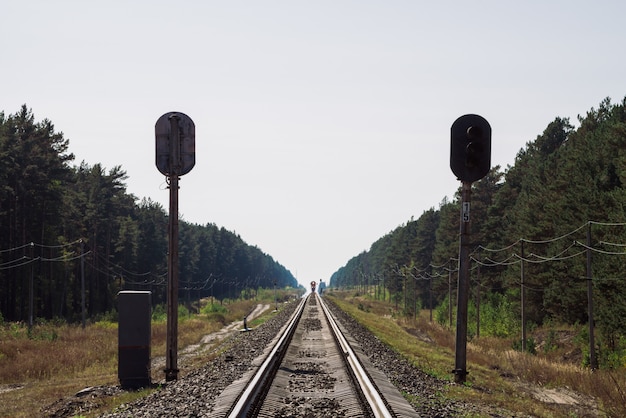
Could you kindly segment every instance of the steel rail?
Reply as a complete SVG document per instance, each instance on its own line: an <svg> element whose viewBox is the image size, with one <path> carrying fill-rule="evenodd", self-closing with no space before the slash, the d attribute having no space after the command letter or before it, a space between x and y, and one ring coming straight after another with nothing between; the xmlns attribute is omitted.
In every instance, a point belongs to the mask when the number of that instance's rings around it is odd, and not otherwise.
<svg viewBox="0 0 626 418"><path fill-rule="evenodd" d="M367 402L373 413L376 418L391 418L395 416L389 409L358 359L347 340L346 340L333 317L321 297L317 297L318 302L321 306L332 329L334 335L339 345L345 356L345 358L351 369L359 387L364 395Z"/></svg>
<svg viewBox="0 0 626 418"><path fill-rule="evenodd" d="M308 298L302 298L299 304L291 318L281 337L257 371L227 416L230 418L243 418L248 416L257 405L259 394L263 392L269 386L265 383L273 378L276 369L280 364L284 356L286 350L294 333Z"/></svg>
<svg viewBox="0 0 626 418"><path fill-rule="evenodd" d="M228 413L228 418L242 418L254 416L262 402L260 398L269 388L277 370L281 363L297 327L305 306L308 301L308 296L302 300L286 326L284 332L261 365ZM388 409L387 405L366 372L357 356L344 336L323 300L316 294L311 294L310 297L314 297L320 306L330 326L334 339L342 353L347 366L355 381L355 387L362 392L362 398L369 407L376 418L392 418L397 416Z"/></svg>

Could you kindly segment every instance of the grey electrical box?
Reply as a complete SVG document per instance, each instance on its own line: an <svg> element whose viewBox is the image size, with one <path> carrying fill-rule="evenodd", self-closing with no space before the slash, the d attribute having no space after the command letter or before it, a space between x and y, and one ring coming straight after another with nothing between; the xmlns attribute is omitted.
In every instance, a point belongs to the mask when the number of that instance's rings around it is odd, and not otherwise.
<svg viewBox="0 0 626 418"><path fill-rule="evenodd" d="M118 311L119 315L118 338L118 377L122 387L136 388L149 386L151 382L150 352L151 348L151 291L120 291L118 295Z"/></svg>

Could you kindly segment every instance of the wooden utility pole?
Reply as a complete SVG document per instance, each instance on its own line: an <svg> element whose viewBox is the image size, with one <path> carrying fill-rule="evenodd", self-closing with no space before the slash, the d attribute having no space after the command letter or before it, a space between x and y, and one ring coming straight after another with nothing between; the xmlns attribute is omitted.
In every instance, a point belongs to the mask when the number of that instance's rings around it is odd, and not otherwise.
<svg viewBox="0 0 626 418"><path fill-rule="evenodd" d="M81 304L82 324L82 328L85 329L86 325L86 306L85 297L86 299L85 292L85 282L84 259L84 240L82 239L80 240L81 248L81 262L80 266L81 276Z"/></svg>
<svg viewBox="0 0 626 418"><path fill-rule="evenodd" d="M520 288L521 296L521 325L522 329L521 342L522 352L526 352L526 326L525 303L525 279L524 260L525 256L524 247L524 239L521 242L521 290Z"/></svg>
<svg viewBox="0 0 626 418"><path fill-rule="evenodd" d="M586 262L587 283L588 303L588 316L589 336L590 366L592 370L596 370L598 367L598 363L595 348L594 325L593 300L592 264L591 263L591 222L588 222L587 235Z"/></svg>

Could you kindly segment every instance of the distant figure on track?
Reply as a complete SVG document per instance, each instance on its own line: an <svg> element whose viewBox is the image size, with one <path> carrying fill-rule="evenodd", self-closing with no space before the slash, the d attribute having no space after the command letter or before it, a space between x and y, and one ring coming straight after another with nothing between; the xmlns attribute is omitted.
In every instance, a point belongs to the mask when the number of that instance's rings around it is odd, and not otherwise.
<svg viewBox="0 0 626 418"><path fill-rule="evenodd" d="M314 281L312 281L310 285L311 285L311 292L314 293L315 293L316 287L316 282Z"/></svg>
<svg viewBox="0 0 626 418"><path fill-rule="evenodd" d="M324 290L325 290L325 282L322 280L320 280L320 282L318 286L318 294L321 295L322 295Z"/></svg>

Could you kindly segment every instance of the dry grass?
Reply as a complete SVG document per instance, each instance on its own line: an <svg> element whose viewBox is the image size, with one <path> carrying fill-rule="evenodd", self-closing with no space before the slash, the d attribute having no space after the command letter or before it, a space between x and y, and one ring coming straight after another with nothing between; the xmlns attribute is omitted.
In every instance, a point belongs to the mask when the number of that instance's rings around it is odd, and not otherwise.
<svg viewBox="0 0 626 418"><path fill-rule="evenodd" d="M117 375L116 365L117 347L117 327L98 324L92 325L83 330L81 327L68 325L56 326L50 324L36 325L29 336L28 328L10 323L2 328L0 340L0 384L5 385L10 384L23 386L23 388L0 394L0 402L3 406L0 416L7 417L31 417L41 415L40 407L88 386L114 383Z"/></svg>
<svg viewBox="0 0 626 418"><path fill-rule="evenodd" d="M510 370L522 380L542 387L555 388L568 388L575 392L592 398L598 402L598 408L609 416L621 417L626 416L626 378L623 371L607 370L594 371L572 364L557 362L515 351L507 350L499 357L503 370Z"/></svg>
<svg viewBox="0 0 626 418"><path fill-rule="evenodd" d="M27 381L48 379L55 376L65 374L75 374L93 368L102 369L113 365L117 351L117 327L110 327L105 325L97 324L84 329L78 326L63 325L59 326L45 324L34 326L29 339L27 327L11 325L3 330L0 337L0 383L18 383Z"/></svg>
<svg viewBox="0 0 626 418"><path fill-rule="evenodd" d="M533 355L512 350L513 339L482 337L470 341L467 346L467 367L469 373L466 385L452 386L447 396L481 404L488 408L500 408L524 415L547 417L596 416L619 417L626 416L626 378L624 370L616 371L601 370L593 372L570 360L563 361L574 349L572 339L567 337L573 330L561 331L562 347ZM391 304L355 296L347 292L333 292L330 296L344 309L381 339L429 374L448 380L453 381L455 338L454 331L429 320L429 312L422 312L417 320L396 317ZM574 398L580 405L560 405L554 402L539 402L537 397L543 394ZM380 321L383 316L389 320Z"/></svg>
<svg viewBox="0 0 626 418"><path fill-rule="evenodd" d="M77 325L61 325L48 323L35 325L31 331L23 324L8 323L0 324L0 407L0 417L29 417L42 416L41 408L89 386L118 385L117 371L118 329L116 323L101 322L89 325L84 329ZM242 319L261 301L247 300L228 303L226 312L218 316L196 315L179 319L178 332L178 349L197 343L204 335L219 330L226 323ZM151 324L151 358L165 356L166 347L166 323L162 321ZM124 398L108 400L110 408L137 397L145 396L146 391L124 394ZM164 378L163 370L152 370L153 382ZM21 387L17 390L3 391L10 387ZM181 377L186 372L181 369Z"/></svg>

